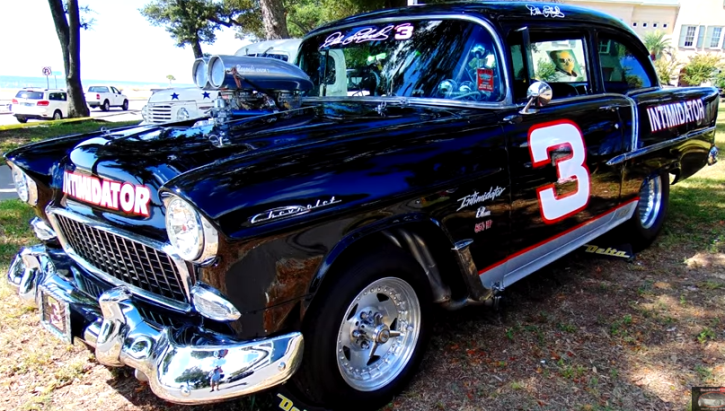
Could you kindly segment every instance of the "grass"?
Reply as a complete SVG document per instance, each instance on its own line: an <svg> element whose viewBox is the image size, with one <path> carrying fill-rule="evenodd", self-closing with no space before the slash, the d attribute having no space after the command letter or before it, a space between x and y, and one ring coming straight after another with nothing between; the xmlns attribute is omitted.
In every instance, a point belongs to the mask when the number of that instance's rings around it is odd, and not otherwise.
<svg viewBox="0 0 725 411"><path fill-rule="evenodd" d="M0 130L0 156L5 153L22 145L33 142L41 141L46 139L60 136L85 133L97 131L103 128L112 129L137 124L141 121L114 122L110 122L99 120L84 120L84 121L61 123L53 122L32 127L8 130Z"/></svg>
<svg viewBox="0 0 725 411"><path fill-rule="evenodd" d="M705 169L672 187L668 221L659 239L632 262L605 260L576 252L507 289L508 304L499 312L483 308L472 308L453 313L439 313L440 318L433 324L433 337L421 368L410 386L383 409L387 411L448 410L687 410L691 387L725 382L725 331L723 290L725 285L725 159L716 165ZM77 411L108 409L139 411L181 410L250 411L274 409L280 400L269 392L219 404L196 407L174 406L156 398L147 386L136 381L128 368L112 369L96 364L93 354L81 345L64 346L39 327L37 310L23 305L4 282L0 282L0 299L3 312L0 327L0 409L48 410L65 409ZM0 269L3 273L18 248L35 242L26 222L34 215L20 200L0 202ZM91 131L109 124L81 124L46 127L0 133L0 152L23 142L48 138L58 134ZM721 111L716 143L725 151L725 111Z"/></svg>

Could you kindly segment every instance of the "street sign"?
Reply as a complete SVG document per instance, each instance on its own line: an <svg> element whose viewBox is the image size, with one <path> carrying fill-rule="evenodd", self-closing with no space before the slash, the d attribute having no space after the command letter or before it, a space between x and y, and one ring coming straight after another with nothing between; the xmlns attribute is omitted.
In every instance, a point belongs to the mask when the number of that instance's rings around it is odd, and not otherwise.
<svg viewBox="0 0 725 411"><path fill-rule="evenodd" d="M44 76L50 76L52 73L51 67L43 67L42 71Z"/></svg>

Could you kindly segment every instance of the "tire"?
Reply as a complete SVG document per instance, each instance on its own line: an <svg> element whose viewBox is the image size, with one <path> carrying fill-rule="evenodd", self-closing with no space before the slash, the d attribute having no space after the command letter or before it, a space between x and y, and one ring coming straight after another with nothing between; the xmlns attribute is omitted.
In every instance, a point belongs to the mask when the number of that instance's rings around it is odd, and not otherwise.
<svg viewBox="0 0 725 411"><path fill-rule="evenodd" d="M17 118L18 122L23 123L27 123L28 119L26 117L20 116L16 116L16 120Z"/></svg>
<svg viewBox="0 0 725 411"><path fill-rule="evenodd" d="M345 264L345 268L334 274L318 293L316 301L305 316L302 329L305 340L305 349L302 366L293 378L293 385L301 396L309 401L334 409L357 410L371 410L380 408L404 388L417 370L430 337L431 293L428 281L420 265L410 256L395 248L381 249ZM342 370L352 366L356 369L374 371L379 375L366 380ZM368 293L369 289L375 289L375 293ZM398 352L390 351L397 346ZM407 331L396 336L402 330Z"/></svg>
<svg viewBox="0 0 725 411"><path fill-rule="evenodd" d="M121 107L123 111L127 111L129 107L129 105L128 100L124 100L124 101Z"/></svg>
<svg viewBox="0 0 725 411"><path fill-rule="evenodd" d="M669 199L669 188L670 186L669 175L666 171L660 170L647 177L644 181L640 190L639 195L640 199L634 214L622 227L621 234L621 238L631 244L635 251L640 251L650 246L662 229L667 215Z"/></svg>
<svg viewBox="0 0 725 411"><path fill-rule="evenodd" d="M102 111L106 112L110 110L110 105L108 100L105 100L102 105L101 108Z"/></svg>
<svg viewBox="0 0 725 411"><path fill-rule="evenodd" d="M62 113L58 110L56 110L53 115L53 120L61 120L63 117Z"/></svg>

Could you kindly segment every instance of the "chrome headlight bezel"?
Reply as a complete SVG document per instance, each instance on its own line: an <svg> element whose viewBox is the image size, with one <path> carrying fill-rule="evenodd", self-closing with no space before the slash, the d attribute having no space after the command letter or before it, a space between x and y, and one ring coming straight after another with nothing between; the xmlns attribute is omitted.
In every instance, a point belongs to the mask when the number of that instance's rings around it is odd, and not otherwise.
<svg viewBox="0 0 725 411"><path fill-rule="evenodd" d="M16 192L21 200L32 206L36 206L38 199L38 190L37 185L34 180L30 177L21 169L12 163L8 163L10 167Z"/></svg>
<svg viewBox="0 0 725 411"><path fill-rule="evenodd" d="M182 107L177 111L176 118L177 121L182 121L187 120L190 118L190 114L188 110L186 108Z"/></svg>
<svg viewBox="0 0 725 411"><path fill-rule="evenodd" d="M177 196L172 194L167 194L163 199L165 207L165 224L168 237L178 256L185 260L195 262L204 262L216 256L219 242L218 237L218 232L210 222L203 216L198 211L194 206ZM195 238L185 239L186 244L181 242L180 234L173 227L178 226L178 222L172 221L173 213L177 207L181 211L189 213L188 223L189 219L194 224L193 231Z"/></svg>

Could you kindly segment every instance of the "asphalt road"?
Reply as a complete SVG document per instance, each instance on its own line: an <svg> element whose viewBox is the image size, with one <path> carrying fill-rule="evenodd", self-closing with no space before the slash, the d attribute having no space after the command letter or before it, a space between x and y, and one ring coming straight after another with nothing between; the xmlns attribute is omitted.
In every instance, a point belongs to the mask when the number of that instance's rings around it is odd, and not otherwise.
<svg viewBox="0 0 725 411"><path fill-rule="evenodd" d="M10 171L9 167L5 165L0 165L0 201L10 199L18 198L15 190L11 172Z"/></svg>
<svg viewBox="0 0 725 411"><path fill-rule="evenodd" d="M104 112L97 109L90 109L91 117L96 118L103 118L109 121L125 121L142 120L140 112L141 108L146 104L146 100L132 100L129 104L129 110L125 112L120 108L116 107L111 108L109 112ZM0 126L4 125L19 124L16 118L11 113L7 111L7 102L3 100L0 104ZM28 120L28 123L34 123L41 122L44 120Z"/></svg>

